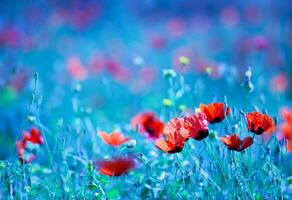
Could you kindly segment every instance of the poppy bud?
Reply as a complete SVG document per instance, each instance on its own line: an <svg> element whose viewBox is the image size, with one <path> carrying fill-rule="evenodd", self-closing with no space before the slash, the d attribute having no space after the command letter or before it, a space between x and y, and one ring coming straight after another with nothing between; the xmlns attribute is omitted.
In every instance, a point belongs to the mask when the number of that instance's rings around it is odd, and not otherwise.
<svg viewBox="0 0 292 200"><path fill-rule="evenodd" d="M210 131L209 134L209 138L212 139L216 139L217 137L217 133L214 131Z"/></svg>
<svg viewBox="0 0 292 200"><path fill-rule="evenodd" d="M36 72L35 71L34 76L35 81L38 80L38 73Z"/></svg>
<svg viewBox="0 0 292 200"><path fill-rule="evenodd" d="M81 84L76 84L74 88L74 92L77 93L79 93L82 89Z"/></svg>
<svg viewBox="0 0 292 200"><path fill-rule="evenodd" d="M33 123L37 120L36 119L35 116L31 115L28 115L27 118L28 122Z"/></svg>
<svg viewBox="0 0 292 200"><path fill-rule="evenodd" d="M291 185L292 183L292 176L291 176L287 178L287 185Z"/></svg>
<svg viewBox="0 0 292 200"><path fill-rule="evenodd" d="M188 65L190 62L189 58L185 56L181 56L179 59L180 64L183 65Z"/></svg>
<svg viewBox="0 0 292 200"><path fill-rule="evenodd" d="M90 173L94 171L94 168L92 160L90 160L87 164L87 168Z"/></svg>
<svg viewBox="0 0 292 200"><path fill-rule="evenodd" d="M172 69L164 69L163 72L163 76L168 79L169 78L175 78L177 76L176 72Z"/></svg>
<svg viewBox="0 0 292 200"><path fill-rule="evenodd" d="M136 140L133 139L129 141L126 146L128 148L134 148L136 145Z"/></svg>
<svg viewBox="0 0 292 200"><path fill-rule="evenodd" d="M250 93L254 90L254 86L251 81L252 71L251 73L251 69L249 66L249 69L245 72L246 80L242 83L241 87L242 86L245 93Z"/></svg>
<svg viewBox="0 0 292 200"><path fill-rule="evenodd" d="M164 100L163 98L163 105L167 107L173 106L172 105L172 101L169 99L165 98Z"/></svg>

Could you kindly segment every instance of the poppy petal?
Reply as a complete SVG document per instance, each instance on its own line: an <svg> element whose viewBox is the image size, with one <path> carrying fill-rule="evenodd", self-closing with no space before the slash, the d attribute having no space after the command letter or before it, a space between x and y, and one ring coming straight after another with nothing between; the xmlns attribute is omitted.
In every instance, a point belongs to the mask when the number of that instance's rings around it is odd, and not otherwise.
<svg viewBox="0 0 292 200"><path fill-rule="evenodd" d="M247 137L242 141L241 146L241 150L243 150L247 148L253 144L253 140L252 137Z"/></svg>
<svg viewBox="0 0 292 200"><path fill-rule="evenodd" d="M115 159L107 161L102 161L96 162L96 165L98 168L99 173L109 176L119 176L124 174L130 171L135 165L135 163L133 159L127 158L126 159L118 158L119 159Z"/></svg>

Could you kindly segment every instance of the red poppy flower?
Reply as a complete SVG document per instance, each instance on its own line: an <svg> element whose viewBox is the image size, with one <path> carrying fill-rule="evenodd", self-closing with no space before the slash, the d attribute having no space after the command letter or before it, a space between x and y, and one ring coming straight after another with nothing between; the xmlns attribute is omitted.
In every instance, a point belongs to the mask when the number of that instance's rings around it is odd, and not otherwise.
<svg viewBox="0 0 292 200"><path fill-rule="evenodd" d="M31 151L31 149L27 148L27 143L29 142L33 144L37 144L41 145L44 142L40 131L38 129L34 128L32 128L29 132L25 131L23 133L23 139L16 142L16 148L18 157L22 164L23 162L28 163L29 163L33 161L34 160L36 156L34 152Z"/></svg>
<svg viewBox="0 0 292 200"><path fill-rule="evenodd" d="M258 135L260 135L265 132L272 129L274 127L274 123L273 120L270 116L257 112L246 113L246 118L248 123L248 127L249 131L250 131Z"/></svg>
<svg viewBox="0 0 292 200"><path fill-rule="evenodd" d="M217 103L212 103L207 105L203 104L200 104L200 110L204 113L206 114L208 122L211 123L211 124L220 122L224 120L225 116L229 115L230 109L229 107L226 107L226 109L224 103L215 102Z"/></svg>
<svg viewBox="0 0 292 200"><path fill-rule="evenodd" d="M281 109L281 115L284 121L287 122L292 123L292 110L288 109L290 108L285 108L285 107Z"/></svg>
<svg viewBox="0 0 292 200"><path fill-rule="evenodd" d="M280 130L282 133L285 139L287 140L288 144L288 151L291 152L292 152L292 111L287 108L283 108L281 111L281 114L284 121L280 126Z"/></svg>
<svg viewBox="0 0 292 200"><path fill-rule="evenodd" d="M16 148L18 157L21 163L31 163L35 158L35 154L29 153L27 153L25 147L26 149L26 142L25 142L22 140L16 142Z"/></svg>
<svg viewBox="0 0 292 200"><path fill-rule="evenodd" d="M280 129L288 143L288 151L291 152L292 152L292 123L290 123L290 124L286 122L287 123L284 123L280 125Z"/></svg>
<svg viewBox="0 0 292 200"><path fill-rule="evenodd" d="M207 137L209 133L208 130L208 123L206 115L202 112L199 112L194 115L188 117L184 117L183 120L183 128L181 131L182 136L187 139L188 138L193 138L197 140L201 140Z"/></svg>
<svg viewBox="0 0 292 200"><path fill-rule="evenodd" d="M238 151L242 151L247 148L253 144L253 139L251 137L247 137L243 140L239 140L241 139L236 135L238 134L235 134L231 135L227 135L223 137L220 137L220 140L231 150Z"/></svg>
<svg viewBox="0 0 292 200"><path fill-rule="evenodd" d="M19 159L23 159L24 152L25 148L25 143L22 141L17 141L16 144L17 156L18 154Z"/></svg>
<svg viewBox="0 0 292 200"><path fill-rule="evenodd" d="M29 133L25 131L24 133L23 131L23 138L24 142L27 142L28 141L34 144L41 144L39 145L43 144L44 140L43 142L43 138L41 133L38 129L34 128L32 128Z"/></svg>
<svg viewBox="0 0 292 200"><path fill-rule="evenodd" d="M156 139L160 137L163 132L164 124L157 118L156 117L154 113L150 112L143 112L145 113L140 113L138 114L132 119L131 124L133 129L137 129L138 127L138 131L141 133L146 133L148 134L150 138Z"/></svg>
<svg viewBox="0 0 292 200"><path fill-rule="evenodd" d="M114 132L110 134L108 134L104 132L100 131L98 134L103 141L105 143L112 146L118 146L130 140L130 138L128 137L124 137L124 135L118 132Z"/></svg>
<svg viewBox="0 0 292 200"><path fill-rule="evenodd" d="M164 132L164 134L166 138L164 139L161 138L156 140L155 145L157 148L167 153L176 153L181 152L184 146L185 139L181 134L181 129L183 128L183 124L184 122L182 118L175 118L173 119L165 125Z"/></svg>
<svg viewBox="0 0 292 200"><path fill-rule="evenodd" d="M109 176L119 176L124 174L131 170L135 165L135 163L133 159L127 158L119 158L115 159L107 161L99 161L95 164L98 168L99 173Z"/></svg>

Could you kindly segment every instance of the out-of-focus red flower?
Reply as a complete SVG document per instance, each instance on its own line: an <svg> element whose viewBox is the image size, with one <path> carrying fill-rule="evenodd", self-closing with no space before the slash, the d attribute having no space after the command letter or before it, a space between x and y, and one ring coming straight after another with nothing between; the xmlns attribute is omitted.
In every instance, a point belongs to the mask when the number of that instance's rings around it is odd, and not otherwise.
<svg viewBox="0 0 292 200"><path fill-rule="evenodd" d="M89 65L90 65L90 71L93 73L98 74L102 72L104 70L105 64L104 58L101 56L103 55L97 54L95 56L91 58Z"/></svg>
<svg viewBox="0 0 292 200"><path fill-rule="evenodd" d="M259 23L261 19L262 16L261 15L260 9L255 5L249 5L245 8L244 12L246 19L248 22L255 25Z"/></svg>
<svg viewBox="0 0 292 200"><path fill-rule="evenodd" d="M292 152L292 110L291 110L287 108L283 108L282 110L281 108L281 115L284 121L281 125L280 123L280 130L286 140L287 140L288 144L288 151L291 152Z"/></svg>
<svg viewBox="0 0 292 200"><path fill-rule="evenodd" d="M288 79L286 74L282 73L280 74L279 74L273 77L270 83L270 89L275 92L285 92L287 90L288 86Z"/></svg>
<svg viewBox="0 0 292 200"><path fill-rule="evenodd" d="M174 18L170 20L167 25L168 32L172 35L170 36L176 37L180 37L184 34L185 30L185 21L183 19L179 18Z"/></svg>
<svg viewBox="0 0 292 200"><path fill-rule="evenodd" d="M231 150L238 151L242 151L244 150L253 144L253 139L251 137L247 137L243 140L239 140L241 139L236 135L238 134L231 134L233 135L228 135L218 138Z"/></svg>
<svg viewBox="0 0 292 200"><path fill-rule="evenodd" d="M72 77L77 80L82 80L86 79L88 73L86 69L78 57L70 57L67 61L67 68Z"/></svg>
<svg viewBox="0 0 292 200"><path fill-rule="evenodd" d="M23 133L23 139L16 142L16 149L18 157L21 163L28 163L32 162L35 158L36 157L35 152L31 152L31 150L29 149L27 144L30 143L35 144L42 145L44 141L43 140L41 132L37 129L36 128L32 128L29 132L25 131Z"/></svg>
<svg viewBox="0 0 292 200"><path fill-rule="evenodd" d="M166 138L165 139L161 138L157 139L155 143L155 146L159 149L167 153L176 153L181 152L184 146L185 138L181 135L181 131L183 127L184 120L181 118L175 118L166 124L164 129L163 132Z"/></svg>
<svg viewBox="0 0 292 200"><path fill-rule="evenodd" d="M164 49L166 47L167 43L166 39L165 38L161 36L155 35L156 36L152 36L150 39L150 43L152 48L159 50Z"/></svg>
<svg viewBox="0 0 292 200"><path fill-rule="evenodd" d="M23 141L26 142L30 142L34 144L41 144L39 145L43 144L44 140L43 142L43 138L41 133L38 129L34 128L33 128L29 131L31 132L28 132L24 131L23 134Z"/></svg>
<svg viewBox="0 0 292 200"><path fill-rule="evenodd" d="M128 69L119 64L115 59L109 59L105 61L105 65L106 69L110 75L111 74L117 81L121 82L125 82L129 79L131 75L131 71Z"/></svg>
<svg viewBox="0 0 292 200"><path fill-rule="evenodd" d="M119 176L124 174L130 171L135 165L135 163L133 159L129 158L116 158L118 159L114 159L106 161L100 161L96 162L96 165L98 168L99 173L109 176Z"/></svg>
<svg viewBox="0 0 292 200"><path fill-rule="evenodd" d="M240 17L237 10L232 6L227 6L225 7L224 7L220 13L220 19L223 24L228 27L232 27L237 25L239 23L240 19Z"/></svg>
<svg viewBox="0 0 292 200"><path fill-rule="evenodd" d="M138 131L141 133L147 133L150 138L155 139L159 138L163 132L164 126L163 122L162 122L156 117L154 113L150 112L143 112L145 113L140 113L135 116L131 121L131 124L132 128L136 130L138 127Z"/></svg>
<svg viewBox="0 0 292 200"><path fill-rule="evenodd" d="M16 149L19 160L22 163L31 163L35 158L36 157L35 154L31 153L28 152L27 154L26 149L26 143L24 141L20 140L16 142Z"/></svg>
<svg viewBox="0 0 292 200"><path fill-rule="evenodd" d="M20 140L21 141L17 141L16 144L16 149L18 157L21 161L22 159L23 161L24 157L25 143L24 142Z"/></svg>
<svg viewBox="0 0 292 200"><path fill-rule="evenodd" d="M187 138L192 138L197 140L201 140L207 137L209 133L208 128L208 123L207 118L205 114L201 112L199 112L191 116L185 117L183 119L183 129L181 130L181 134L184 138L189 139Z"/></svg>
<svg viewBox="0 0 292 200"><path fill-rule="evenodd" d="M99 137L103 140L103 142L109 145L114 146L119 146L124 143L130 140L130 138L128 137L124 137L124 135L123 134L118 132L114 132L110 134L108 134L104 132L100 131L101 132L98 132Z"/></svg>
<svg viewBox="0 0 292 200"><path fill-rule="evenodd" d="M28 70L21 69L21 70L16 73L15 74L8 82L9 85L19 92L20 91L22 91L26 84L29 78L29 74Z"/></svg>
<svg viewBox="0 0 292 200"><path fill-rule="evenodd" d="M269 116L265 114L263 114L259 112L252 112L246 114L246 118L248 123L248 127L249 131L250 131L258 135L260 135L268 131L269 130L273 129L274 125L273 119Z"/></svg>
<svg viewBox="0 0 292 200"><path fill-rule="evenodd" d="M150 83L155 79L156 73L155 69L152 67L143 67L145 68L141 68L139 71L139 78L143 80L146 84L149 83Z"/></svg>
<svg viewBox="0 0 292 200"><path fill-rule="evenodd" d="M264 50L268 48L269 44L268 40L265 36L259 35L260 36L256 36L251 39L251 45L255 48L259 50Z"/></svg>
<svg viewBox="0 0 292 200"><path fill-rule="evenodd" d="M204 113L206 114L208 122L212 124L215 123L217 123L223 121L228 114L229 114L230 110L230 109L227 105L226 109L224 103L215 102L217 103L213 103L206 105L204 104L200 104L200 110Z"/></svg>
<svg viewBox="0 0 292 200"><path fill-rule="evenodd" d="M21 47L22 41L21 43L23 35L19 29L20 28L8 26L6 27L5 27L1 30L0 31L0 44L3 45L14 48L18 48Z"/></svg>
<svg viewBox="0 0 292 200"><path fill-rule="evenodd" d="M281 109L281 115L284 121L290 123L292 123L292 110L291 110L288 108L285 107Z"/></svg>

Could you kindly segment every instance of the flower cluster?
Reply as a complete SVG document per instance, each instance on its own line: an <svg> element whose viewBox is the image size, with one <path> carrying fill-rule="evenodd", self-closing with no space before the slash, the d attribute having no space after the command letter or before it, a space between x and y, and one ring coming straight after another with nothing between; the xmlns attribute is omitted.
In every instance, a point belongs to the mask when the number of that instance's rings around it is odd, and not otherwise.
<svg viewBox="0 0 292 200"><path fill-rule="evenodd" d="M225 106L224 103L217 102L206 105L201 103L199 112L191 116L187 116L179 118L175 118L169 121L165 126L163 130L163 134L164 138L160 138L156 140L155 145L157 148L167 153L177 153L182 151L185 143L190 137L196 140L202 140L208 136L209 134L208 124L218 123L224 120L226 116L230 113L230 108ZM259 112L252 112L246 114L246 118L247 122L248 130L258 135L259 135L274 129L274 124L273 120L270 116L263 114ZM244 150L253 144L253 137L245 137L242 141L235 132L234 134L230 135L226 135L219 138L230 150L238 151L242 151Z"/></svg>

